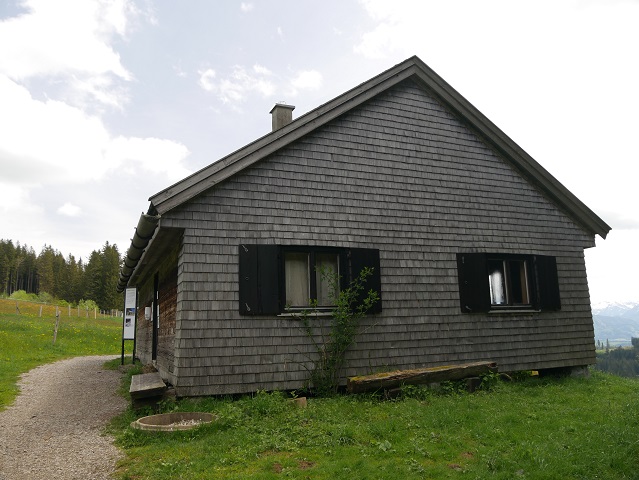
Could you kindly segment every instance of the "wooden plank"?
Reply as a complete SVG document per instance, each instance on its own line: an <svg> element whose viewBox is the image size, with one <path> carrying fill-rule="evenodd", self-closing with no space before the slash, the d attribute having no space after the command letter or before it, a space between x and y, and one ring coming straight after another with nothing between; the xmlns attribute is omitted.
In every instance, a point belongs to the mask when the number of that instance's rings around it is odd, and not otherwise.
<svg viewBox="0 0 639 480"><path fill-rule="evenodd" d="M167 388L167 387L157 371L153 373L141 374L132 376L131 386L129 391L132 399L137 399L161 395Z"/></svg>
<svg viewBox="0 0 639 480"><path fill-rule="evenodd" d="M497 364L494 362L475 362L463 364L408 370L403 370L356 377L350 377L347 382L347 388L350 393L360 393L373 390L397 388L404 384L424 384L452 380L458 380L497 371Z"/></svg>

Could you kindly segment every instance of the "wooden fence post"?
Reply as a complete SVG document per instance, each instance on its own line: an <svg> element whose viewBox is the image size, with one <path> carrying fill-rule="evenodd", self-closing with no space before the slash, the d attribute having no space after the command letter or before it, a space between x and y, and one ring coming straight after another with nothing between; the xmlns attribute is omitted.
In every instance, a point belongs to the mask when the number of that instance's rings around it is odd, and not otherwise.
<svg viewBox="0 0 639 480"><path fill-rule="evenodd" d="M55 344L57 338L57 334L59 325L59 318L60 318L58 310L56 306L56 320L54 330L53 340L53 344Z"/></svg>

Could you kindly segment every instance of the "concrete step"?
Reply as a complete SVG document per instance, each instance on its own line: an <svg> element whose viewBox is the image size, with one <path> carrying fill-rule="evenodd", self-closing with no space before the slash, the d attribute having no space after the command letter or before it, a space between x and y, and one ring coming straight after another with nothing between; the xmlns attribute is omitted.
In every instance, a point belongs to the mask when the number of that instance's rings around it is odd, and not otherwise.
<svg viewBox="0 0 639 480"><path fill-rule="evenodd" d="M131 386L129 391L132 399L135 400L143 398L153 397L162 395L165 391L168 388L157 371L153 373L141 374L132 376Z"/></svg>

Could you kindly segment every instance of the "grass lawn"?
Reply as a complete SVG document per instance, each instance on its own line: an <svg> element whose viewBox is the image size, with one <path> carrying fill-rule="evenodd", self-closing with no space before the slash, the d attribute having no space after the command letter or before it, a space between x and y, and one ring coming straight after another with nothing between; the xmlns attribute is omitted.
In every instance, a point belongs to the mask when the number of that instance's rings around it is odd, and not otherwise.
<svg viewBox="0 0 639 480"><path fill-rule="evenodd" d="M426 478L513 479L639 479L639 380L622 378L595 371L589 379L541 379L533 376L517 382L495 382L491 389L470 394L458 393L451 383L438 393L416 387L405 387L403 397L389 401L372 395L340 396L324 399L309 398L307 408L297 408L281 393L264 393L238 398L208 398L162 403L161 411L205 411L217 414L217 422L190 431L169 433L140 432L129 427L130 422L146 413L129 410L114 420L109 428L126 455L120 464L117 475L122 480L167 479L278 479L282 478L319 479L422 479ZM15 383L19 375L40 364L78 355L120 353L122 324L119 318L91 319L61 316L56 345L52 344L55 316L21 307L21 315L0 312L0 410L12 402L17 392ZM125 381L122 393L129 392Z"/></svg>
<svg viewBox="0 0 639 480"><path fill-rule="evenodd" d="M511 383L499 382L491 390L469 394L452 391L436 393L415 387L407 388L404 397L390 401L370 395L342 396L326 399L309 399L307 408L294 407L281 393L263 393L237 399L201 399L164 403L163 411L209 411L218 415L218 422L185 432L141 432L128 427L129 422L142 415L130 410L112 423L111 429L126 454L118 473L120 479L277 479L281 478L320 479L421 479L425 478L516 479L639 479L639 382L595 372L590 379L541 379L534 377Z"/></svg>
<svg viewBox="0 0 639 480"><path fill-rule="evenodd" d="M20 304L21 314L9 313L0 313L0 410L11 404L18 392L16 383L20 375L39 365L70 357L83 355L118 354L121 350L122 319L109 317L94 319L67 317L64 310L61 315L56 342L53 345L53 335L55 323L55 314L43 312L43 316L39 318L39 307L34 304ZM11 302L12 310L15 311L15 302ZM0 303L9 302L1 299Z"/></svg>

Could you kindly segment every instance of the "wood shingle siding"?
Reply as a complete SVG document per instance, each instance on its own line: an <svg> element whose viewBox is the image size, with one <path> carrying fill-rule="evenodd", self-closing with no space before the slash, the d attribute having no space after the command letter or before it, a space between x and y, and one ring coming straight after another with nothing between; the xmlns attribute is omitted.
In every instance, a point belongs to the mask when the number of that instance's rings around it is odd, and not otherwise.
<svg viewBox="0 0 639 480"><path fill-rule="evenodd" d="M481 360L495 360L502 371L594 363L593 333L590 312L576 306L589 304L587 286L583 280L573 285L573 277L585 278L583 249L593 245L593 236L583 231L444 107L411 82L405 82L162 216L162 225L184 228L182 257L178 275L178 308L175 365L178 391L183 395L235 393L277 388L299 388L307 378L308 355L315 353L294 319L273 316L249 318L239 314L238 261L237 245L244 243L272 245L315 245L380 248L384 312L367 319L355 346L349 353L345 375L364 374L384 369L411 368ZM456 256L461 251L488 251L556 256L563 304L561 313L540 313L465 315L460 312Z"/></svg>
<svg viewBox="0 0 639 480"><path fill-rule="evenodd" d="M284 314L277 276L282 274L280 257L260 272L251 270L254 254L294 247L377 252L382 311L366 316L355 344L347 353L343 378L386 370L409 369L481 361L496 361L500 371L580 366L594 363L594 337L583 251L594 246L594 234L604 236L610 228L420 61L413 58L152 197L149 214L160 215L159 228L128 283L138 284L141 310L152 302L155 274L159 277L160 323L157 364L162 375L175 385L179 395L231 394L266 390L303 388L315 350L296 319ZM533 293L550 303L500 310L489 304L479 312L465 313L461 307L458 255L487 254L524 258L535 268ZM151 357L149 322L138 319L138 351L143 360ZM330 319L318 316L313 322L326 328ZM253 285L249 290L240 287L243 280ZM280 300L264 304L262 297Z"/></svg>

